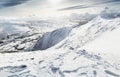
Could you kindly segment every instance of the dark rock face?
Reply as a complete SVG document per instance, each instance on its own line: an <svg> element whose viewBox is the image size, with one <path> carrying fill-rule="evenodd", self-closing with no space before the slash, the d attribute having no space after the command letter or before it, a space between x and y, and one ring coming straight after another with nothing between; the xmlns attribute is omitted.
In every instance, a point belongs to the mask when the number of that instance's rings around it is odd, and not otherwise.
<svg viewBox="0 0 120 77"><path fill-rule="evenodd" d="M64 28L58 29L53 31L49 33L46 33L42 38L38 40L36 44L34 45L32 50L34 51L35 50L44 50L49 48L55 45L60 42L67 37L72 28L66 27Z"/></svg>

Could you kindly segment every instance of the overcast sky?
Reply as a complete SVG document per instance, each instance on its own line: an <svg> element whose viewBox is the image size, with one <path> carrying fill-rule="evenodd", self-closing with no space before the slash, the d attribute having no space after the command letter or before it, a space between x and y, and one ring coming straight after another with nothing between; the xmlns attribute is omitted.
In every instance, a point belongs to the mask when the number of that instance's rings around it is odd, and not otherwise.
<svg viewBox="0 0 120 77"><path fill-rule="evenodd" d="M18 15L25 15L40 14L44 14L50 12L48 13L52 13L54 9L55 10L64 11L68 10L72 11L75 10L73 11L77 10L81 10L82 12L85 11L89 10L89 8L96 8L96 7L100 9L101 8L108 6L109 7L115 7L119 8L120 6L120 0L0 0L0 14L1 16Z"/></svg>

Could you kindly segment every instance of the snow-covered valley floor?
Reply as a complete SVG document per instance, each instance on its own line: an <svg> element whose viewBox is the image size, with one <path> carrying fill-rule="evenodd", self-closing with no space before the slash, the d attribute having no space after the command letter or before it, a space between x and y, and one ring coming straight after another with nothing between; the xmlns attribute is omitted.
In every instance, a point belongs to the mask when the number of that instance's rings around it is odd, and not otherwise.
<svg viewBox="0 0 120 77"><path fill-rule="evenodd" d="M65 20L60 19L39 20L34 19L34 20L35 21L26 19L18 20L19 19L7 20L9 19L0 20L0 73L0 77L120 77L120 47L119 49L120 43L120 19L119 17L111 18L104 18L104 16L100 15L93 17L92 19L80 22L82 20L69 20L65 19Z"/></svg>

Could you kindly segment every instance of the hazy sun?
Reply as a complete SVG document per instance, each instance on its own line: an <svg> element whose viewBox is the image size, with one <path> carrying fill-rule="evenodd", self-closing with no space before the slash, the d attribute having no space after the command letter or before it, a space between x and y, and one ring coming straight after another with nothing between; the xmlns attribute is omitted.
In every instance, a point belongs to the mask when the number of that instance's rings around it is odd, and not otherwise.
<svg viewBox="0 0 120 77"><path fill-rule="evenodd" d="M63 1L64 0L48 0L49 2L53 4L57 4Z"/></svg>

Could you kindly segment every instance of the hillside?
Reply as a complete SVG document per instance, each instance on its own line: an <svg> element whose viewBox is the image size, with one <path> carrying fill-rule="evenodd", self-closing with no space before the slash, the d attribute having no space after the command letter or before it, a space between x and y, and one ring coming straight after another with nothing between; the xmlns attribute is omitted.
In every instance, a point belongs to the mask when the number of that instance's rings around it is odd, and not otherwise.
<svg viewBox="0 0 120 77"><path fill-rule="evenodd" d="M6 53L1 53L0 56L1 61L0 62L0 76L5 77L120 77L119 58L119 44L120 22L120 18L105 19L100 16L98 16L86 24L82 25L77 24L72 26L55 29L50 32L44 34L35 42L34 43L29 50L35 50L33 51L26 52ZM111 54L116 53L114 56Z"/></svg>

